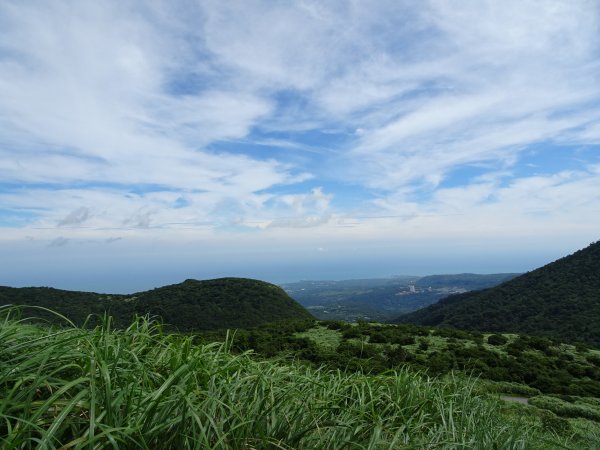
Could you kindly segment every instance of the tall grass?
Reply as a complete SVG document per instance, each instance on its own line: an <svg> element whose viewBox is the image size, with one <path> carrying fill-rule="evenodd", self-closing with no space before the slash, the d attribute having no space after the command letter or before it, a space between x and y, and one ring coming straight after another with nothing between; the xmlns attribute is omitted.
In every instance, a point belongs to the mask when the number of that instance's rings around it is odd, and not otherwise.
<svg viewBox="0 0 600 450"><path fill-rule="evenodd" d="M10 317L6 310L0 326L0 448L5 449L247 449L373 449L406 448L506 449L553 448L547 443L541 443L533 431L507 421L497 413L497 405L473 392L474 381L455 377L439 380L427 378L407 370L376 376L318 370L300 365L258 361L249 354L234 355L229 352L230 341L220 344L194 345L189 337L163 334L158 326L145 318L136 319L127 330L112 330L109 318L92 331L73 327L54 329L28 325Z"/></svg>

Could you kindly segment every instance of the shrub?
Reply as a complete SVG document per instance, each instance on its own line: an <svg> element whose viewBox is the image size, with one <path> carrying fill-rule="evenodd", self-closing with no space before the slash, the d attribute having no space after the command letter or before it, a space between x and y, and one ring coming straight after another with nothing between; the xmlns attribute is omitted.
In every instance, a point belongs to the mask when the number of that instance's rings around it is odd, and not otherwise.
<svg viewBox="0 0 600 450"><path fill-rule="evenodd" d="M571 434L573 430L570 424L566 419L558 417L557 415L550 411L546 410L542 410L539 414L542 424L542 428L547 431L553 432L559 435L567 435Z"/></svg>
<svg viewBox="0 0 600 450"><path fill-rule="evenodd" d="M551 411L559 416L572 418L579 417L585 418L591 420L600 422L600 409L594 407L590 405L573 404L555 397L545 396L540 396L534 397L529 400L531 404L539 408Z"/></svg>
<svg viewBox="0 0 600 450"><path fill-rule="evenodd" d="M352 326L342 321L338 321L328 320L330 321L325 321L321 322L321 324L327 326L325 327L331 330L344 330Z"/></svg>
<svg viewBox="0 0 600 450"><path fill-rule="evenodd" d="M351 326L350 328L344 329L342 333L342 337L345 339L350 339L359 338L362 334L360 329L356 326Z"/></svg>
<svg viewBox="0 0 600 450"><path fill-rule="evenodd" d="M490 335L487 339L487 343L494 346L501 346L505 345L508 341L508 340L505 336L498 334L492 334L494 335Z"/></svg>

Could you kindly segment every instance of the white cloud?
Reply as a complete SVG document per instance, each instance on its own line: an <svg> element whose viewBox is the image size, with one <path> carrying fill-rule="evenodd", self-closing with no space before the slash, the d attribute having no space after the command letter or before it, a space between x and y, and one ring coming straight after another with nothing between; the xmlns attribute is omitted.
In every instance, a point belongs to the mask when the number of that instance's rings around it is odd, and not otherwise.
<svg viewBox="0 0 600 450"><path fill-rule="evenodd" d="M186 30L168 29L161 16L149 18L126 7L108 4L14 4L7 7L3 18L9 25L1 43L5 59L0 67L0 116L5 118L0 137L6 141L0 148L0 173L3 179L22 182L65 183L76 181L129 184L149 183L177 189L238 190L241 196L293 179L286 166L274 161L260 161L247 156L205 151L205 146L219 140L245 136L256 121L270 111L270 101L244 89L216 87L187 95L171 95L167 88L173 71L183 70L186 78L186 48L179 50Z"/></svg>
<svg viewBox="0 0 600 450"><path fill-rule="evenodd" d="M369 185L392 190L419 181L441 180L447 172L466 163L496 161L500 164L514 164L519 152L531 144L552 140L560 141L561 136L569 135L574 142L581 142L595 135L587 123L597 118L600 98L600 81L597 75L599 41L597 4L588 2L522 2L431 2L427 21L441 33L440 45L421 57L429 64L397 62L398 79L402 79L406 72L416 74L415 79L441 88L407 100L411 109L406 111L403 106L403 98L389 105L389 118L362 129L358 147L353 150L357 155L357 169L351 173ZM439 61L439 72L429 70ZM574 132L580 127L586 127L584 132Z"/></svg>
<svg viewBox="0 0 600 450"><path fill-rule="evenodd" d="M153 183L188 189L218 189L224 179L246 183L257 178L265 181L259 190L286 181L291 175L285 165L233 155L206 153L203 147L219 140L245 137L254 125L281 127L297 125L319 128L326 126L361 127L361 136L347 160L335 160L341 165L362 167L359 180L369 186L396 189L402 179L406 185L420 178L441 179L449 169L468 162L514 158L510 146L521 146L559 135L586 123L586 115L574 120L554 115L559 111L576 109L600 95L593 56L598 46L598 14L594 2L503 2L432 2L418 9L386 1L368 7L347 1L324 6L314 1L282 6L258 1L235 5L208 1L184 10L190 16L178 15L166 5L138 10L118 4L31 6L14 4L5 11L8 27L3 48L20 57L6 60L0 73L0 92L4 100L2 113L13 126L3 134L26 136L29 143L17 156L5 149L1 169L3 178L58 181L99 179L121 183ZM293 89L303 100L303 105L281 104L272 94ZM512 128L521 129L528 120L529 134L504 143ZM61 165L61 173L43 174L44 167ZM489 143L497 129L508 130L503 138ZM174 95L171 91L173 82L183 85L183 93ZM422 159L436 159L437 167L424 167ZM58 26L63 17L69 17L69 27ZM259 176L247 167L252 166L268 176ZM596 136L590 127L581 136ZM408 166L411 177L402 176Z"/></svg>
<svg viewBox="0 0 600 450"><path fill-rule="evenodd" d="M598 174L588 150L572 171L554 167L536 176L514 170L534 144L542 155L546 144L577 147L600 145L600 12L595 0L499 1L357 2L352 1L276 3L256 0L233 3L208 0L200 2L8 2L0 12L0 178L8 187L0 189L0 207L27 214L28 226L9 228L0 239L24 239L27 234L54 246L81 239L107 243L117 233L125 245L136 239L216 239L226 247L232 235L300 240L312 249L320 247L309 236L348 242L470 234L525 234L543 227L559 234L598 226ZM448 174L463 167L477 167L484 175L447 187Z"/></svg>

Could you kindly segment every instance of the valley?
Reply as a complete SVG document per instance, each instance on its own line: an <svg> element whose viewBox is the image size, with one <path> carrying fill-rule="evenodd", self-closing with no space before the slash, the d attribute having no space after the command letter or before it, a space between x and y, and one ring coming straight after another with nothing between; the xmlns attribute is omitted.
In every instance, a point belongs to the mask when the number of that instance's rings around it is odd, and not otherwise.
<svg viewBox="0 0 600 450"><path fill-rule="evenodd" d="M401 314L409 313L432 304L449 295L463 293L473 290L492 287L520 275L509 273L507 274L470 274L415 276L399 276L387 278L332 281L325 280L321 281L311 280L280 285L289 295L305 307L317 318L323 320L336 320L353 321L360 320L385 322L396 318Z"/></svg>

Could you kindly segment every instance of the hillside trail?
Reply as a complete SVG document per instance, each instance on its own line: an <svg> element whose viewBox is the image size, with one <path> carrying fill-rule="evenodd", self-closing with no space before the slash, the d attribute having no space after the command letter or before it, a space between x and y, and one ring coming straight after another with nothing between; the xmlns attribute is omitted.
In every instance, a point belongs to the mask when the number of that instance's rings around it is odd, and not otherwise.
<svg viewBox="0 0 600 450"><path fill-rule="evenodd" d="M503 395L505 396L501 396L501 398L502 400L514 402L523 404L527 404L529 403L528 398L524 397L516 396L511 396Z"/></svg>

